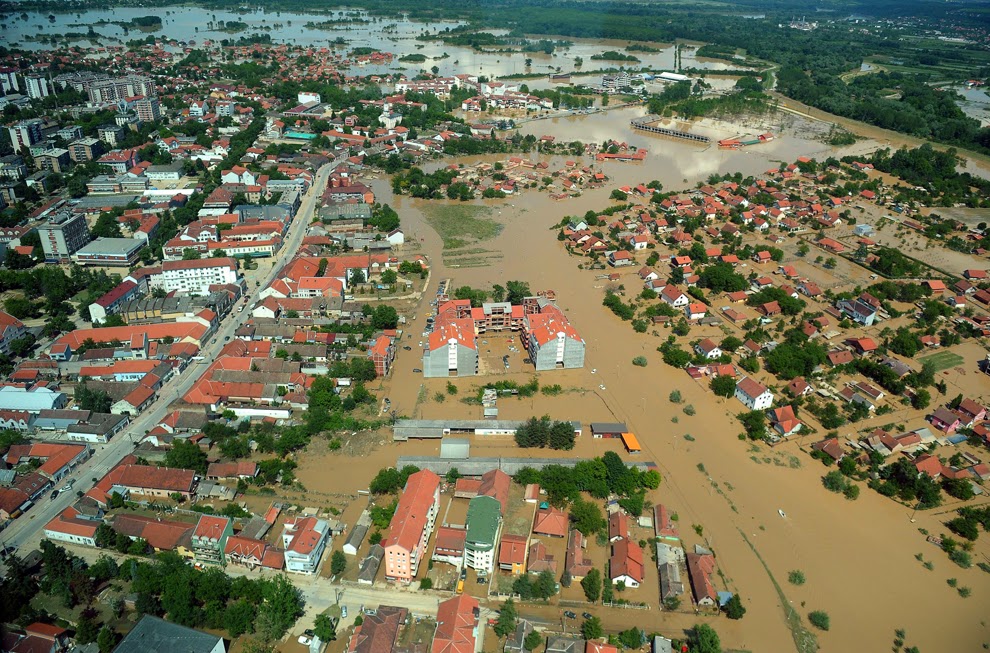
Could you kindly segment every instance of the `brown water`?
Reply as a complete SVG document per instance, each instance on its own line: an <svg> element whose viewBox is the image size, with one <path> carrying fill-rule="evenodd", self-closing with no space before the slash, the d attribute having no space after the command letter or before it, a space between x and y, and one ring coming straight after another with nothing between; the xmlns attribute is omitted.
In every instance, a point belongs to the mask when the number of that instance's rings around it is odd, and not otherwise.
<svg viewBox="0 0 990 653"><path fill-rule="evenodd" d="M379 199L398 209L408 236L433 260L435 279L453 278L454 284L484 287L510 279L527 280L533 289L555 289L559 304L588 343L585 369L540 374L542 384L559 383L569 391L557 397L499 401L500 418L521 419L534 414L587 422L622 420L637 434L644 448L640 458L657 462L665 480L653 498L679 512L681 532L687 544L704 543L713 547L730 590L740 592L749 610L742 622L716 621L724 645L755 651L795 650L778 595L760 559L765 563L801 617L818 608L831 613L832 631L817 634L823 651L888 651L896 628L907 629L907 643L927 652L977 650L990 636L983 621L990 577L979 570L959 570L917 532L919 527L943 533L942 516L920 512L911 524L911 510L865 489L857 502L850 502L821 488L821 467L791 444L769 453L763 447L756 457L778 457L779 464L758 464L736 435L741 429L733 416L742 409L734 400L717 399L681 372L663 365L655 351L659 338L637 334L601 306L602 290L594 272L577 269L580 259L568 256L550 228L564 217L607 205L611 186L585 193L582 198L556 202L533 190L513 198L488 202L505 229L484 247L504 253L501 265L453 270L443 269L440 238L423 220L423 201L392 196L386 179L371 181ZM630 134L623 121L596 118L558 121L552 125L533 123L533 133L553 133L559 140L615 138L651 148L651 157L643 164L605 164L617 187L655 178L672 187L692 184L717 171L762 172L777 159L822 151L821 143L790 139L740 152L726 152ZM418 402L423 387L427 398L446 387L446 379L427 380L410 370L420 366L417 342L427 307L425 300L417 311L419 318L407 326L413 351L400 351L393 376L378 386L379 397L388 395L400 414L425 418L480 418L479 408L455 400ZM303 460L299 477L309 486L362 487L378 467L394 464L398 455L438 451L437 443L385 444L361 460ZM639 626L677 634L685 619L653 611L634 615ZM583 437L571 456L592 456L621 447L618 442ZM520 455L510 440L473 443L477 455ZM666 399L677 388L698 413L690 418ZM945 582L951 576L974 591L970 599L962 599ZM796 569L804 571L808 582L801 588L787 585L787 572ZM454 380L462 397L480 382L477 377ZM629 364L636 355L646 355L651 362L645 370ZM913 556L919 552L936 564L928 572ZM625 624L628 614L609 615L605 624ZM789 468L786 454L796 454L802 468ZM987 536L978 544L975 557L987 555ZM704 526L704 540L692 533L692 523ZM639 590L656 603L655 588ZM531 375L517 372L506 377L524 381ZM489 338L492 348L506 343ZM757 548L759 559L742 536Z"/></svg>

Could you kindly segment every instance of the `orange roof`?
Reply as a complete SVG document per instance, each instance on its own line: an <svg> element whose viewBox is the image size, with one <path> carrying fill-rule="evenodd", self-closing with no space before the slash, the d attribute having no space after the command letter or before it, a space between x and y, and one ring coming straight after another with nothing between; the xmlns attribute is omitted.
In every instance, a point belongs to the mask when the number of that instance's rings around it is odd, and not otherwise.
<svg viewBox="0 0 990 653"><path fill-rule="evenodd" d="M118 327L110 327L79 329L63 335L54 344L66 344L74 350L79 348L85 340L90 339L98 343L118 341L123 343L130 342L134 335L143 334L150 340L161 340L169 336L178 341L189 339L199 342L207 330L207 326L194 322L176 322L170 323L135 325L129 325Z"/></svg>
<svg viewBox="0 0 990 653"><path fill-rule="evenodd" d="M541 534L563 537L567 534L568 526L568 520L566 515L559 509L552 507L538 510L534 521L533 532Z"/></svg>
<svg viewBox="0 0 990 653"><path fill-rule="evenodd" d="M84 445L56 444L44 443L36 443L28 445L14 445L10 447L6 456L6 462L11 465L18 465L21 458L30 459L43 459L44 461L37 471L51 479L56 475L88 448Z"/></svg>
<svg viewBox="0 0 990 653"><path fill-rule="evenodd" d="M507 534L502 536L499 554L499 564L524 564L526 558L528 537L524 536Z"/></svg>
<svg viewBox="0 0 990 653"><path fill-rule="evenodd" d="M390 524L388 537L381 543L385 549L396 546L408 551L416 549L426 525L427 515L434 502L441 478L429 470L421 470L409 476Z"/></svg>
<svg viewBox="0 0 990 653"><path fill-rule="evenodd" d="M462 594L439 604L437 616L437 625L430 653L475 653L475 630L478 620L479 602L468 594Z"/></svg>

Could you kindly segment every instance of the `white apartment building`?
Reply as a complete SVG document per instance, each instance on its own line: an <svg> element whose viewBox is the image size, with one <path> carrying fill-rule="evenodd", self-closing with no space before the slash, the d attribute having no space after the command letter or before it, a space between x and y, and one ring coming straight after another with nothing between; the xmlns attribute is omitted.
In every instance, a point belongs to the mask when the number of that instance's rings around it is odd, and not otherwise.
<svg viewBox="0 0 990 653"><path fill-rule="evenodd" d="M188 294L208 294L210 285L231 284L239 285L241 281L237 271L237 262L230 257L212 259L169 261L164 262L160 270L148 276L151 289L160 288L168 292L176 292Z"/></svg>

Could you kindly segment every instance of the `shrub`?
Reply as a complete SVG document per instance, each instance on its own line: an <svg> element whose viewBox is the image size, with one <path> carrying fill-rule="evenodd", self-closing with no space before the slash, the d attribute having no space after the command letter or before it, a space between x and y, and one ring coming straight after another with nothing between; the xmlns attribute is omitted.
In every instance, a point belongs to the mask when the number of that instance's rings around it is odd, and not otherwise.
<svg viewBox="0 0 990 653"><path fill-rule="evenodd" d="M792 584L798 586L802 585L806 582L806 578L803 572L799 570L791 570L788 575L788 581Z"/></svg>
<svg viewBox="0 0 990 653"><path fill-rule="evenodd" d="M972 559L969 553L961 549L955 549L949 553L949 559L962 568L970 568L972 565Z"/></svg>
<svg viewBox="0 0 990 653"><path fill-rule="evenodd" d="M810 623L817 628L824 631L828 631L830 627L830 617L825 611L812 611L808 616Z"/></svg>
<svg viewBox="0 0 990 653"><path fill-rule="evenodd" d="M680 390L672 390L668 398L671 403L679 404L682 400L682 396Z"/></svg>
<svg viewBox="0 0 990 653"><path fill-rule="evenodd" d="M697 413L693 405L688 404L690 405L685 406L683 410L684 414L688 415L689 416L693 416Z"/></svg>
<svg viewBox="0 0 990 653"><path fill-rule="evenodd" d="M419 584L421 590L428 590L433 588L433 582L431 578L425 577L420 580L420 586Z"/></svg>
<svg viewBox="0 0 990 653"><path fill-rule="evenodd" d="M632 359L632 364L636 366L643 367L647 367L648 361L646 357L641 355L636 357Z"/></svg>

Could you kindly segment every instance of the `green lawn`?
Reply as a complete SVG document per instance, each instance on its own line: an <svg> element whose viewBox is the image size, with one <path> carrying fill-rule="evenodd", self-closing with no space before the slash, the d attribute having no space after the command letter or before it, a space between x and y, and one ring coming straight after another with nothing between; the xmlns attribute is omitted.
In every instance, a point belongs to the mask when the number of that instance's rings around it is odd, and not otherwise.
<svg viewBox="0 0 990 653"><path fill-rule="evenodd" d="M424 210L428 223L436 230L443 240L445 250L458 249L493 238L500 233L502 226L490 218L492 211L489 207L461 204L446 204L437 202L429 204Z"/></svg>
<svg viewBox="0 0 990 653"><path fill-rule="evenodd" d="M950 351L944 351L937 353L917 359L923 364L930 364L936 373L948 369L961 365L965 363L965 359L960 355Z"/></svg>

